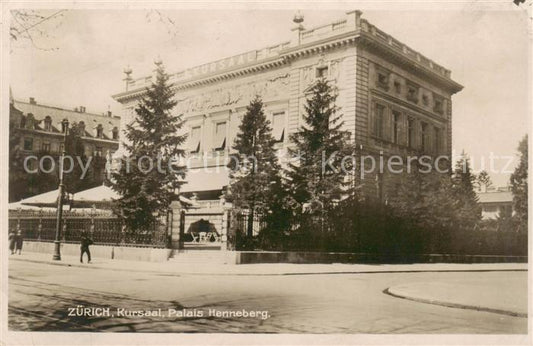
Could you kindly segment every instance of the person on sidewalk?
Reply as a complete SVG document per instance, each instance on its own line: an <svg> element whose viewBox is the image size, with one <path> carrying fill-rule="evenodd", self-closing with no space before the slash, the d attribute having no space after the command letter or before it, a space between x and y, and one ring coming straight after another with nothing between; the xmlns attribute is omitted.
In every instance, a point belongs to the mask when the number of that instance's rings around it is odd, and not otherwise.
<svg viewBox="0 0 533 346"><path fill-rule="evenodd" d="M21 255L21 252L23 244L23 238L22 231L20 230L18 230L16 236L15 235L16 243L16 248L15 252L18 252L19 255Z"/></svg>
<svg viewBox="0 0 533 346"><path fill-rule="evenodd" d="M11 252L11 254L14 254L16 243L16 235L14 231L12 230L9 234L9 249Z"/></svg>
<svg viewBox="0 0 533 346"><path fill-rule="evenodd" d="M81 240L81 244L80 248L81 252L80 257L80 262L83 263L83 257L84 253L86 253L88 258L88 263L91 263L91 256L90 252L89 247L93 242L84 231L82 234Z"/></svg>

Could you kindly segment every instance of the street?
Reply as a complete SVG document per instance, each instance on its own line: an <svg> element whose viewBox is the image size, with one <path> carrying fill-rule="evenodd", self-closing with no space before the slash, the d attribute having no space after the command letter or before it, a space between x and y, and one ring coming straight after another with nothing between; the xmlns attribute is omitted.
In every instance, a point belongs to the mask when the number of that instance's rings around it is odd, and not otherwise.
<svg viewBox="0 0 533 346"><path fill-rule="evenodd" d="M209 275L148 273L86 268L53 265L20 261L9 261L9 329L13 331L92 331L117 332L286 333L486 333L494 334L527 333L527 318L495 313L433 305L399 298L384 294L385 290L393 286L419 282L442 282L451 285L455 283L476 282L476 287L495 288L494 282L504 282L518 288L516 299L527 302L527 271L381 273L349 274L273 275L244 276L240 275ZM81 306L93 309L87 314L68 316ZM108 308L112 316L94 315L98 308ZM145 312L160 310L162 316L146 316ZM125 316L128 312L143 311L145 315ZM248 314L248 317L236 316L235 312ZM169 310L175 314L168 316Z"/></svg>

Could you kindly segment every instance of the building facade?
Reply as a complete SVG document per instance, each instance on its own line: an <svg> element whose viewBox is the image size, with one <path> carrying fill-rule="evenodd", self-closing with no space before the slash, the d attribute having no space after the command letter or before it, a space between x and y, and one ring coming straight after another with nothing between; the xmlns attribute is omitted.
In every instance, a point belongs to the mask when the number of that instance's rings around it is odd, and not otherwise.
<svg viewBox="0 0 533 346"><path fill-rule="evenodd" d="M185 130L188 134L189 170L182 192L199 195L200 199L212 200L219 197L224 186L229 183L228 174L224 167L246 107L256 94L261 96L279 149L283 151L290 145L289 136L301 127L307 91L317 78L326 77L338 90L337 104L345 130L350 132L352 141L371 153L387 155L394 154L406 155L419 153L451 155L452 95L463 88L452 80L450 71L397 40L362 18L360 11L350 11L344 19L306 30L301 23L303 18L296 19L291 41L248 52L178 72L170 75L178 103L175 112L182 115L186 123ZM126 90L113 96L124 108L121 118L121 128L132 121L138 101L152 81L153 77L131 78L131 70L126 70ZM368 175L369 185L374 185L375 177Z"/></svg>
<svg viewBox="0 0 533 346"><path fill-rule="evenodd" d="M73 110L37 103L34 98L30 98L28 102L11 99L10 110L11 137L17 139L18 143L11 143L11 150L17 150L22 160L31 155L38 157L48 156L57 159L63 150L65 130L62 123L65 118L70 124L76 123L84 129L82 139L85 157L105 156L114 153L119 147L119 135L120 118L110 112L103 114L87 113L84 106L78 107ZM10 194L10 200L14 201L44 192L53 186L41 186L37 180L35 184L29 183L25 186L13 190ZM27 168L33 171L37 170L40 162L32 159L26 161ZM38 174L26 173L31 176ZM56 184L53 188L57 188Z"/></svg>
<svg viewBox="0 0 533 346"><path fill-rule="evenodd" d="M38 104L34 98L30 98L28 102L13 100L13 107L19 112L10 116L18 119L10 119L16 124L16 128L21 134L20 149L26 154L38 152L56 154L62 151L64 132L62 125L64 119L68 120L70 124L78 123L85 129L83 137L85 152L85 156L105 156L108 151L112 153L118 149L119 143L119 135L120 117L110 113L100 114L88 113L83 106L78 107L73 110L65 109L60 107Z"/></svg>

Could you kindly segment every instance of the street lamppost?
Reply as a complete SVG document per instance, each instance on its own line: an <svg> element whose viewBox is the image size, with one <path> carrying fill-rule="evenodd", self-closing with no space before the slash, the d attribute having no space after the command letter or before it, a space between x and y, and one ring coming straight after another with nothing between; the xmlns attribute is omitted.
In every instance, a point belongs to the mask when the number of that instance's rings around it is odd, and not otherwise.
<svg viewBox="0 0 533 346"><path fill-rule="evenodd" d="M56 222L56 230L54 244L54 249L53 260L61 260L60 248L61 228L62 224L63 204L64 189L63 174L63 166L64 158L66 154L66 149L68 129L69 123L67 119L64 119L61 124L64 132L63 147L60 159L59 166L59 177L58 200Z"/></svg>

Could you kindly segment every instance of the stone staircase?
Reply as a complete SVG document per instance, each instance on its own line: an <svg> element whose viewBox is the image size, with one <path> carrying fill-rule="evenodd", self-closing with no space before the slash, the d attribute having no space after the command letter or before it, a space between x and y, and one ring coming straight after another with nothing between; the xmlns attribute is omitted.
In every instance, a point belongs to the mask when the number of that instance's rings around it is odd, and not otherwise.
<svg viewBox="0 0 533 346"><path fill-rule="evenodd" d="M181 264L185 264L206 265L213 264L217 265L224 264L236 264L236 256L235 252L231 251L209 250L173 250L173 251L168 261L172 263Z"/></svg>

